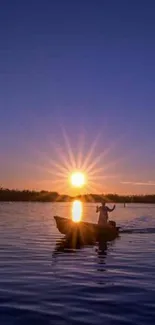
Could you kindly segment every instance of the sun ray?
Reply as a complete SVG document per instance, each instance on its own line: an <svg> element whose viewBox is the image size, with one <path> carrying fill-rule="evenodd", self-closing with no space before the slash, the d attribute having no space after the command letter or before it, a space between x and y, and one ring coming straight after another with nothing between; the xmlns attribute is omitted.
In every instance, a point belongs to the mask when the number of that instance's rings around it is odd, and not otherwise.
<svg viewBox="0 0 155 325"><path fill-rule="evenodd" d="M60 162L64 165L65 168L66 166L66 169L70 170L70 165L67 159L67 155L66 157L65 155L60 144L57 142L57 138L53 139L55 140L51 139L51 135L49 135L48 140L48 147L50 148L50 152L53 152L54 149L54 152L58 154Z"/></svg>
<svg viewBox="0 0 155 325"><path fill-rule="evenodd" d="M121 177L119 172L118 174L116 168L122 160L127 158L118 157L112 158L114 156L116 141L112 141L108 147L106 146L104 150L98 154L99 150L98 146L101 135L101 132L97 134L90 147L86 146L86 135L84 129L80 136L77 140L79 139L79 143L76 148L72 146L68 135L64 127L62 129L62 138L63 142L57 141L57 137L51 139L49 134L49 140L50 144L49 149L46 153L45 147L44 150L37 152L38 156L36 166L34 163L35 169L41 170L44 174L44 179L49 188L53 186L56 188L56 191L61 190L65 193L69 192L74 196L77 191L71 187L70 180L72 172L80 172L84 174L87 181L80 188L81 195L84 195L85 192L89 193L92 191L99 194L104 191L106 192L108 184L108 180L113 179ZM111 180L109 189L112 183ZM107 180L105 183L104 180ZM51 156L50 151L52 154Z"/></svg>
<svg viewBox="0 0 155 325"><path fill-rule="evenodd" d="M67 149L67 151L70 161L71 165L73 169L77 168L76 163L76 162L72 149L70 144L69 139L66 132L64 128L63 128L62 132L64 139Z"/></svg>
<svg viewBox="0 0 155 325"><path fill-rule="evenodd" d="M99 136L100 138L100 133L99 133L94 140L91 147L90 148L90 149L83 163L82 168L84 170L86 170L88 165L89 165L90 161L91 157L92 159L92 155L93 155L98 142Z"/></svg>
<svg viewBox="0 0 155 325"><path fill-rule="evenodd" d="M64 170L64 172L60 172L55 170L52 170L49 168L37 165L34 165L36 169L40 170L47 173L51 175L58 176L64 178L66 178L68 173L68 171Z"/></svg>
<svg viewBox="0 0 155 325"><path fill-rule="evenodd" d="M52 180L52 183L55 184L61 183L62 185L62 179L60 178L61 179L56 179Z"/></svg>
<svg viewBox="0 0 155 325"><path fill-rule="evenodd" d="M124 156L125 157L120 157L115 160L114 160L110 163L105 164L104 167L104 171L108 170L110 168L119 164L120 166L120 162L122 162L126 160L128 158Z"/></svg>
<svg viewBox="0 0 155 325"><path fill-rule="evenodd" d="M105 149L104 152L103 152L95 158L89 166L88 165L87 172L90 172L93 168L97 167L96 166L101 160L102 159L106 156Z"/></svg>
<svg viewBox="0 0 155 325"><path fill-rule="evenodd" d="M66 157L64 152L61 146L59 145L58 144L55 148L55 150L58 154L60 159L63 164L67 169L68 170L70 170L70 166L71 168L69 161L68 163L67 157Z"/></svg>
<svg viewBox="0 0 155 325"><path fill-rule="evenodd" d="M97 174L101 175L104 174L104 167L99 167L95 169L90 172L88 170L86 171L89 175L89 177L93 177L95 175L99 175Z"/></svg>
<svg viewBox="0 0 155 325"><path fill-rule="evenodd" d="M69 187L65 184L67 183L60 183L58 184L57 185L57 190L59 193L63 193L62 194L67 192L68 188Z"/></svg>
<svg viewBox="0 0 155 325"><path fill-rule="evenodd" d="M109 175L105 174L107 175L103 174L105 175L101 175L91 176L90 174L89 178L91 182L91 180L94 181L100 180L111 179L115 179L121 176L121 175L116 174L118 175Z"/></svg>
<svg viewBox="0 0 155 325"><path fill-rule="evenodd" d="M93 182L89 182L88 187L87 185L86 190L88 190L90 194L90 191L92 191L92 194L98 193L99 195L103 190L103 186L100 185ZM95 187L94 185L95 183ZM97 186L99 187L96 187Z"/></svg>
<svg viewBox="0 0 155 325"><path fill-rule="evenodd" d="M85 140L84 137L84 133L82 133L80 137L82 138L79 140L79 143L77 153L77 167L78 169L82 169L82 167L83 153Z"/></svg>
<svg viewBox="0 0 155 325"><path fill-rule="evenodd" d="M101 159L103 159L108 156L108 155L112 149L116 144L120 138L118 138L118 139L111 143L111 145L109 146L94 159L93 158L93 162L88 166L87 171L88 172L89 172L94 168L95 168L98 163L100 163Z"/></svg>
<svg viewBox="0 0 155 325"><path fill-rule="evenodd" d="M66 172L67 168L62 165L62 164L57 162L57 161L52 158L49 157L46 152L42 152L38 151L39 154L42 161L44 161L45 164L46 162L49 166L49 168L53 166L54 167L58 168L59 169L63 172ZM70 170L69 168L68 172Z"/></svg>
<svg viewBox="0 0 155 325"><path fill-rule="evenodd" d="M55 167L59 169L63 172L69 171L69 170L65 168L67 167L65 167L59 163L58 164L55 160L51 159L53 160L49 160L51 161L49 162L51 166Z"/></svg>

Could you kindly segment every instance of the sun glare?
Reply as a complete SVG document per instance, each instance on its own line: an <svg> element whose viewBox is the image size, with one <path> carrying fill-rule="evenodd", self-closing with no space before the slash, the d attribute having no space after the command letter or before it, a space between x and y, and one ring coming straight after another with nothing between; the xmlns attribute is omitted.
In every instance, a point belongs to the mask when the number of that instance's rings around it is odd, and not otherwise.
<svg viewBox="0 0 155 325"><path fill-rule="evenodd" d="M82 202L78 200L74 200L76 201L73 201L72 208L72 220L75 222L80 222L82 218L82 213L83 211L82 206Z"/></svg>
<svg viewBox="0 0 155 325"><path fill-rule="evenodd" d="M85 138L85 132L80 131L77 141L77 145L71 142L73 138L67 134L63 126L61 127L62 135L62 143L60 138L58 143L51 139L51 137L49 133L50 140L48 144L49 152L43 151L36 151L35 153L40 161L39 165L35 165L42 175L46 175L37 182L38 187L45 188L51 190L51 185L59 194L58 201L62 194L71 196L84 195L87 193L95 193L99 194L108 191L109 186L107 180L121 176L115 171L117 164L126 157L122 157L114 160L109 163L107 158L116 143L116 141L112 143L101 151L100 141L99 143L100 133L95 137L93 141ZM91 200L93 201L93 196L89 194ZM55 152L51 158L51 152ZM114 169L114 174L110 171ZM67 196L65 200L68 200Z"/></svg>
<svg viewBox="0 0 155 325"><path fill-rule="evenodd" d="M84 173L80 172L75 172L71 174L71 182L72 186L77 187L82 187L84 186L86 182Z"/></svg>

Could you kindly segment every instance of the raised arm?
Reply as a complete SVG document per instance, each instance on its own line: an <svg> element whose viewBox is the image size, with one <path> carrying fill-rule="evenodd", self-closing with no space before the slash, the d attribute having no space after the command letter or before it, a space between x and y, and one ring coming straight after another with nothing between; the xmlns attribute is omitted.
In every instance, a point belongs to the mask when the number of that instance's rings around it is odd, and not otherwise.
<svg viewBox="0 0 155 325"><path fill-rule="evenodd" d="M110 209L108 206L108 212L112 212L115 208L116 206L114 204L113 208Z"/></svg>

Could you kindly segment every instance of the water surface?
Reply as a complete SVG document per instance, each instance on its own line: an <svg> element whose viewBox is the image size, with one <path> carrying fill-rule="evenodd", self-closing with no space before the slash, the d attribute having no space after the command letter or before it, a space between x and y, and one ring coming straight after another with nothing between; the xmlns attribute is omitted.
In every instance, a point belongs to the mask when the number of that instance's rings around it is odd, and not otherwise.
<svg viewBox="0 0 155 325"><path fill-rule="evenodd" d="M56 228L53 215L58 215L70 217L71 211L71 203L0 203L0 325L20 325L43 324L61 324L65 325L74 324L88 324L92 325L107 324L154 324L155 316L155 205L130 205L125 208L121 205L117 205L117 209L112 214L112 218L125 230L135 230L129 233L122 233L120 237L111 243L85 247L77 250L61 250L61 241L63 237ZM83 206L83 219L88 221L97 222L97 217L95 210L95 205L90 203ZM141 233L141 229L148 229L145 233Z"/></svg>

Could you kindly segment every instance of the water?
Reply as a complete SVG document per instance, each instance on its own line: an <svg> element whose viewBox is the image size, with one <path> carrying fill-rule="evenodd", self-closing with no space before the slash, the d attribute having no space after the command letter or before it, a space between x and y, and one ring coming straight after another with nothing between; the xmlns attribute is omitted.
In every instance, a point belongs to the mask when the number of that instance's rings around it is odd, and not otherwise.
<svg viewBox="0 0 155 325"><path fill-rule="evenodd" d="M137 205L130 205L125 208L117 204L117 209L112 213L112 217L124 230L128 229L129 233L122 233L120 238L101 247L95 246L89 246L75 251L61 251L59 244L62 236L56 228L53 215L70 216L71 207L70 203L0 203L0 325L34 325L50 324L77 325L88 324L93 325L108 324L154 324L155 314L155 206ZM83 208L83 216L84 220L96 222L97 218L95 211L95 205L85 204ZM145 233L140 232L148 227ZM133 232L137 229L137 233Z"/></svg>

